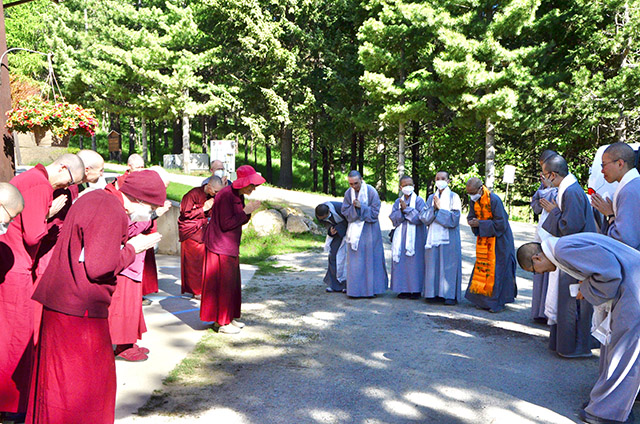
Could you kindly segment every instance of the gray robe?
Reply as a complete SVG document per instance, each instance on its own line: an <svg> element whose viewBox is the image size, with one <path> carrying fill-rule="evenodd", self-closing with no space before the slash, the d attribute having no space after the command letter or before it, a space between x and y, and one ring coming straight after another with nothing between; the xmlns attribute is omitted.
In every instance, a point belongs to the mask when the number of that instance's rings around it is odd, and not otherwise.
<svg viewBox="0 0 640 424"><path fill-rule="evenodd" d="M606 229L603 233L637 250L640 250L640 230L638 230L638 215L640 212L640 178L636 178L629 182L621 189L616 198L616 212L614 220L610 225L606 219L604 225Z"/></svg>
<svg viewBox="0 0 640 424"><path fill-rule="evenodd" d="M429 226L436 222L448 229L449 237L449 243L425 249L425 282L423 296L427 298L439 297L452 300L461 301L462 264L461 243L459 222L460 210L435 210L433 206L433 193L427 200L425 208L419 217L425 225Z"/></svg>
<svg viewBox="0 0 640 424"><path fill-rule="evenodd" d="M336 256L339 248L346 233L347 227L347 221L344 220L337 224L333 218L329 218L326 220L321 222L328 231L332 226L338 233L334 236L329 236L333 239L330 244L330 249L328 257L328 268L323 281L330 288L335 291L341 291L345 288L346 282L344 281L339 281L337 277L337 261ZM331 201L333 202L326 202L324 203L332 203L337 213L339 214L344 218L341 213L342 202Z"/></svg>
<svg viewBox="0 0 640 424"><path fill-rule="evenodd" d="M536 273L533 277L533 281L531 307L531 317L534 319L546 319L545 310L545 303L548 286L549 277L549 273L544 273L540 274ZM532 197L530 204L534 214L541 215L544 209L540 205L540 200L545 199L549 201L555 201L558 189L554 187L546 188L541 184L539 188Z"/></svg>
<svg viewBox="0 0 640 424"><path fill-rule="evenodd" d="M578 300L570 295L569 286L579 281L564 272L560 272L558 280L558 291L557 324L550 326L549 348L562 356L570 357L575 356L589 356L594 345L590 335L591 320L593 308L586 300ZM585 232L596 232L596 227L590 203L583 189L578 183L574 183L564 191L562 199L562 210L554 208L549 214L543 225L543 229L556 237Z"/></svg>
<svg viewBox="0 0 640 424"><path fill-rule="evenodd" d="M592 233L584 233L560 238L555 247L555 260L563 267L584 276L580 291L590 304L599 305L613 299L611 314L611 342L601 349L599 376L590 394L590 402L585 409L589 414L610 420L625 421L631 410L640 387L640 284L640 253L624 244L604 235Z"/></svg>
<svg viewBox="0 0 640 424"><path fill-rule="evenodd" d="M392 208L392 212L389 217L395 228L394 237L401 237L402 242L401 246L399 262L392 261L391 282L391 290L397 293L417 293L422 292L424 283L424 252L426 236L425 227L419 218L419 214L425 208L425 201L417 195L416 200L415 209L408 205L402 212L399 205L400 199L397 199ZM416 225L415 238L415 254L412 256L406 256L405 242L408 223Z"/></svg>
<svg viewBox="0 0 640 424"><path fill-rule="evenodd" d="M490 193L491 210L493 219L479 221L479 227L475 228L471 227L473 234L479 237L496 237L495 253L496 257L495 276L493 294L489 297L479 294L470 292L468 287L464 297L480 308L485 309L502 310L506 303L514 302L517 292L515 276L516 266L514 240L508 219L508 215L505 210L501 200L496 194ZM471 201L467 219L471 219L476 217L474 209L475 202ZM473 278L473 271L468 285L470 286Z"/></svg>
<svg viewBox="0 0 640 424"><path fill-rule="evenodd" d="M378 218L381 203L378 194L374 188L368 185L368 205L364 205L360 208L356 208L351 202L350 189L346 191L341 210L346 219L350 223L360 220L365 221L357 251L353 250L351 245L347 245L347 295L351 297L369 297L386 292L388 285L388 277L386 269L382 238Z"/></svg>

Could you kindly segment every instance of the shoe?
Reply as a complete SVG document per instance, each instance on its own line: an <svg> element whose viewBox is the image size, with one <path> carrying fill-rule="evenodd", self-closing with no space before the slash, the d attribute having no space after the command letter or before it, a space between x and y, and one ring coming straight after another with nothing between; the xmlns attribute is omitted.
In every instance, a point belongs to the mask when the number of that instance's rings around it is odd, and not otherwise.
<svg viewBox="0 0 640 424"><path fill-rule="evenodd" d="M444 304L444 305L451 306L458 304L456 303L458 302L454 299L445 299Z"/></svg>
<svg viewBox="0 0 640 424"><path fill-rule="evenodd" d="M440 303L442 300L442 298L436 297L426 297L425 300L426 303L433 304Z"/></svg>
<svg viewBox="0 0 640 424"><path fill-rule="evenodd" d="M139 350L146 355L147 355L151 352L150 351L149 349L145 347L141 347L136 344L134 344L133 347Z"/></svg>
<svg viewBox="0 0 640 424"><path fill-rule="evenodd" d="M333 293L338 291L332 289L331 287L328 287L324 290L328 293Z"/></svg>
<svg viewBox="0 0 640 424"><path fill-rule="evenodd" d="M635 419L634 415L632 410L627 420L623 421L611 420L598 417L590 414L583 409L578 412L578 417L584 422L591 424L620 424L633 423Z"/></svg>
<svg viewBox="0 0 640 424"><path fill-rule="evenodd" d="M245 323L238 321L234 319L231 321L231 325L232 325L241 329L245 327Z"/></svg>
<svg viewBox="0 0 640 424"><path fill-rule="evenodd" d="M231 324L226 324L228 325L220 326L218 329L218 333L229 334L237 334L241 332L241 329Z"/></svg>
<svg viewBox="0 0 640 424"><path fill-rule="evenodd" d="M149 357L138 348L133 347L119 353L115 358L117 360L122 360L130 362L139 362L146 361Z"/></svg>
<svg viewBox="0 0 640 424"><path fill-rule="evenodd" d="M148 306L152 304L153 302L153 301L147 298L143 298L142 301L142 305L144 306Z"/></svg>
<svg viewBox="0 0 640 424"><path fill-rule="evenodd" d="M593 356L594 355L590 352L581 353L563 354L556 352L560 357L568 359L585 358L589 358Z"/></svg>
<svg viewBox="0 0 640 424"><path fill-rule="evenodd" d="M503 306L497 306L499 307L491 308L490 307L489 312L492 313L497 313L501 312L505 310L505 307Z"/></svg>
<svg viewBox="0 0 640 424"><path fill-rule="evenodd" d="M412 292L414 293L410 293L409 298L413 300L415 300L420 299L421 295L421 293L419 292Z"/></svg>
<svg viewBox="0 0 640 424"><path fill-rule="evenodd" d="M347 289L345 288L346 289L342 289L342 293L347 293Z"/></svg>
<svg viewBox="0 0 640 424"><path fill-rule="evenodd" d="M410 297L410 293L408 293L402 292L404 293L399 293L397 296L397 298L404 299L406 299Z"/></svg>

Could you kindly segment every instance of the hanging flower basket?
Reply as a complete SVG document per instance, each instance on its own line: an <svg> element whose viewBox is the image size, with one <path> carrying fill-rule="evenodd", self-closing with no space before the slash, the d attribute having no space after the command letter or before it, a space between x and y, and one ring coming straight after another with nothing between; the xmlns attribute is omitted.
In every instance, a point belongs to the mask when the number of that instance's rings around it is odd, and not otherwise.
<svg viewBox="0 0 640 424"><path fill-rule="evenodd" d="M54 102L45 100L38 96L34 96L18 103L16 107L7 112L7 119L6 126L9 131L25 132L33 132L38 146L44 132L51 131L54 137L58 139L56 145L66 146L71 135L80 135L90 137L95 134L98 122L92 109L85 109L78 105L65 102Z"/></svg>

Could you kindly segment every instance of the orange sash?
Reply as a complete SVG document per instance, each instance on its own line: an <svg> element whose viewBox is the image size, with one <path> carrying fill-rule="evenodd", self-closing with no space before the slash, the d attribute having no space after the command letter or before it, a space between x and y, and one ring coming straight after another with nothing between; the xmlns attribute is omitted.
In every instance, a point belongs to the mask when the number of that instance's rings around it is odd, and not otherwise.
<svg viewBox="0 0 640 424"><path fill-rule="evenodd" d="M476 247L476 259L472 281L469 290L472 293L479 294L485 296L492 297L495 279L495 274L496 258L495 249L496 237L482 237L478 236ZM490 191L483 185L483 193L480 199L474 205L474 212L478 220L491 220L493 217L491 210Z"/></svg>

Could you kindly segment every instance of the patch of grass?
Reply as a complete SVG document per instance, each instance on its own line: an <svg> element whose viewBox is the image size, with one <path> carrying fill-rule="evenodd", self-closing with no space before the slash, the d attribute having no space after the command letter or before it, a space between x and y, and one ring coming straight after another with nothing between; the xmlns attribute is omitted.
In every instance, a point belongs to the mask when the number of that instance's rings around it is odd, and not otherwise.
<svg viewBox="0 0 640 424"><path fill-rule="evenodd" d="M291 253L298 253L322 247L326 236L318 235L314 235L310 233L292 234L286 231L282 233L269 235L263 237L259 236L253 228L250 227L243 232L240 248L240 259L242 263L247 264L255 265L259 267L258 274L265 274L285 271L290 267L278 267L274 261L269 259L271 256Z"/></svg>
<svg viewBox="0 0 640 424"><path fill-rule="evenodd" d="M185 194L193 188L193 186L188 185L174 182L170 182L170 183L167 189L167 198L175 201L180 202Z"/></svg>

